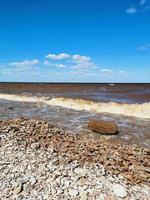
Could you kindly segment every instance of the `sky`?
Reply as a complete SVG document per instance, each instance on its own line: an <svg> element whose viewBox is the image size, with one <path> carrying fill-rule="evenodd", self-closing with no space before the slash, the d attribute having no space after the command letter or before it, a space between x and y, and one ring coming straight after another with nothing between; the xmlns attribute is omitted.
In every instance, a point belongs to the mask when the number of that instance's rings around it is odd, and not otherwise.
<svg viewBox="0 0 150 200"><path fill-rule="evenodd" d="M150 83L150 0L0 0L0 81L3 82L146 82Z"/></svg>

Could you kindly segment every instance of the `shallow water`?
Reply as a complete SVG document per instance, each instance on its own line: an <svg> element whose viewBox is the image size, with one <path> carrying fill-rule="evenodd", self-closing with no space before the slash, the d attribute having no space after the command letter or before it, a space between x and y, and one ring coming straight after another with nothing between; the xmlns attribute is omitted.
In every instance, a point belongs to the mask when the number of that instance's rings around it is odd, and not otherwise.
<svg viewBox="0 0 150 200"><path fill-rule="evenodd" d="M0 120L4 119L8 119L16 117L21 117L38 118L52 121L67 130L84 134L89 134L90 137L104 137L99 134L93 133L87 128L87 122L92 118L112 120L117 122L119 130L119 134L115 136L108 136L107 139L117 142L121 142L127 144L137 144L143 147L150 147L150 84L118 84L114 85L106 84L70 84L72 85L64 84L17 84L0 84ZM114 102L109 103L113 98Z"/></svg>
<svg viewBox="0 0 150 200"><path fill-rule="evenodd" d="M99 114L93 112L79 111L71 109L67 109L60 107L56 106L40 105L32 103L20 102L1 100L0 103L0 119L9 119L19 117L23 117L43 119L50 121L52 121L57 124L64 129L75 133L76 132L84 134L88 134L93 137L101 137L101 134L92 133L87 127L87 123L89 120L94 118L112 120L117 122L119 130L119 134L115 136L108 136L107 138L117 142L121 142L127 144L137 144L143 147L150 147L150 119L142 119L124 116L122 115L112 115L104 113Z"/></svg>

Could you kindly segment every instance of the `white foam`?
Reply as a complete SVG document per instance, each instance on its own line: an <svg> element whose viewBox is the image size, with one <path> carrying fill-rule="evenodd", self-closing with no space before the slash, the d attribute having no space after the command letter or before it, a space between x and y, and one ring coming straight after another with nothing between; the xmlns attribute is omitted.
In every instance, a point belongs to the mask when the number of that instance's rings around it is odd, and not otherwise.
<svg viewBox="0 0 150 200"><path fill-rule="evenodd" d="M82 110L99 113L104 113L121 114L123 115L136 117L143 118L150 118L150 102L140 104L134 103L136 104L117 103L113 102L106 103L100 102L98 103L81 99L77 99L65 98L62 97L58 98L54 98L50 99L43 97L35 97L18 95L6 94L0 94L0 98L2 99L14 101L26 102L37 103L41 103L53 106L59 106L76 110L82 111Z"/></svg>

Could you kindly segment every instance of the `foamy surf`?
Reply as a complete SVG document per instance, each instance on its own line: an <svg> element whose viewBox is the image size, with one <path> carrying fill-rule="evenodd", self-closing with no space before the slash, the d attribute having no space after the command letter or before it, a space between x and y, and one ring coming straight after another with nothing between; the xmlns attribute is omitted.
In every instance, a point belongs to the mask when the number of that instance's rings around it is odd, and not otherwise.
<svg viewBox="0 0 150 200"><path fill-rule="evenodd" d="M0 94L0 98L3 99L8 100L21 102L40 103L52 106L58 106L66 108L71 109L82 111L86 111L100 113L107 113L123 115L136 117L143 118L150 118L150 102L146 103L138 104L134 104L118 103L112 102L106 103L100 102L98 103L81 99L77 99L65 98L61 97L59 98L55 98L49 99L45 97L35 97L18 95L6 94Z"/></svg>

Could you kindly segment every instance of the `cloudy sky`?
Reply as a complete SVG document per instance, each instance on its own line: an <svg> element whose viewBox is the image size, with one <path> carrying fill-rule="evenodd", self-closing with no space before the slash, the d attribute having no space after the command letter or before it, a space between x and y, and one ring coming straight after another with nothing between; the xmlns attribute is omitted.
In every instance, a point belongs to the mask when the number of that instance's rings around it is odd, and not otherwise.
<svg viewBox="0 0 150 200"><path fill-rule="evenodd" d="M43 82L150 82L150 0L59 0L0 0L0 81Z"/></svg>

